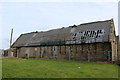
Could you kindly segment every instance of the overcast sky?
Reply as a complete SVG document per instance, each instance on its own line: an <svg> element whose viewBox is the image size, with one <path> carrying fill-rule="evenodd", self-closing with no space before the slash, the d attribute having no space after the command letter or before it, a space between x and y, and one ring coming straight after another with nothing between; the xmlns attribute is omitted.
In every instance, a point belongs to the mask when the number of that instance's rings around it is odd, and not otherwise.
<svg viewBox="0 0 120 80"><path fill-rule="evenodd" d="M5 49L9 48L10 32L10 31L13 27L14 31L13 38L13 43L20 35L21 34L36 31L44 31L63 27L67 27L75 24L78 25L82 23L84 23L96 21L102 21L107 20L113 18L115 23L116 31L117 35L118 33L118 2L113 2L113 1L111 2L1 2L0 5L0 20L1 24L0 25L3 27L0 27L0 37L1 35L0 40L2 40L0 47L0 48Z"/></svg>

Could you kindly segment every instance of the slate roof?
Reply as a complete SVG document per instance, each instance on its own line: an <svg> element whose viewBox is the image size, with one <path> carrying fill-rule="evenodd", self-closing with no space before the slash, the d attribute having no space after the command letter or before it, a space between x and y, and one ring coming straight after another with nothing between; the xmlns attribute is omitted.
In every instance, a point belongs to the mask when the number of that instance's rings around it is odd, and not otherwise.
<svg viewBox="0 0 120 80"><path fill-rule="evenodd" d="M99 21L87 23L81 24L79 25L75 25L63 28L55 29L43 32L34 32L23 34L21 34L19 38L13 43L12 47L16 47L29 46L37 46L50 45L54 45L69 44L79 44L84 43L99 42L109 42L109 36L111 28L111 22L114 20L110 19L112 20ZM74 40L73 38L76 32L78 35L78 33L88 31L101 30L99 29L103 29L104 31L104 35L98 39L94 39L80 40Z"/></svg>

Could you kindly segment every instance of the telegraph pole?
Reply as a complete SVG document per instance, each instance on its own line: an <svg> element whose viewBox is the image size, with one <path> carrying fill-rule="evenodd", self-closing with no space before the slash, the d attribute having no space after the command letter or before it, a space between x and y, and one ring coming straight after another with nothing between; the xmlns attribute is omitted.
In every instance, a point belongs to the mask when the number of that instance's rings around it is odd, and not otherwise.
<svg viewBox="0 0 120 80"><path fill-rule="evenodd" d="M12 41L13 31L13 27L11 30L10 42L10 47L11 49Z"/></svg>
<svg viewBox="0 0 120 80"><path fill-rule="evenodd" d="M11 49L12 41L13 31L13 27L11 30L10 42L10 48L8 56L11 57L14 55L11 53Z"/></svg>

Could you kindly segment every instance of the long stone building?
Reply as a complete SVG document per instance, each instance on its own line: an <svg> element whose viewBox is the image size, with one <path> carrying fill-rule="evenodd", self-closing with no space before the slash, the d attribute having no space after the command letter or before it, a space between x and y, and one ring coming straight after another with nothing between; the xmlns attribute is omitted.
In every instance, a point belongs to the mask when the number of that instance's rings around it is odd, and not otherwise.
<svg viewBox="0 0 120 80"><path fill-rule="evenodd" d="M70 27L64 27L47 31L41 32L34 32L23 34L21 34L19 38L13 43L12 48L15 48L16 52L18 58L40 58L55 59L66 60L70 60L89 61L116 61L118 60L117 45L117 40L115 32L115 28L113 19L109 20L86 23L78 25L68 26Z"/></svg>

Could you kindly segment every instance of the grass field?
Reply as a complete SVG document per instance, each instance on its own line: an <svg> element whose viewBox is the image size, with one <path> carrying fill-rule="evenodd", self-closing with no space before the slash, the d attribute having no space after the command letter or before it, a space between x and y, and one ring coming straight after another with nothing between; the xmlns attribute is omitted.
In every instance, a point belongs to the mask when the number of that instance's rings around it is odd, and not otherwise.
<svg viewBox="0 0 120 80"><path fill-rule="evenodd" d="M51 60L35 59L18 59L12 58L14 59L8 58L2 60L2 74L3 78L118 78L118 66L111 64L94 63L81 62L77 61L65 61Z"/></svg>

